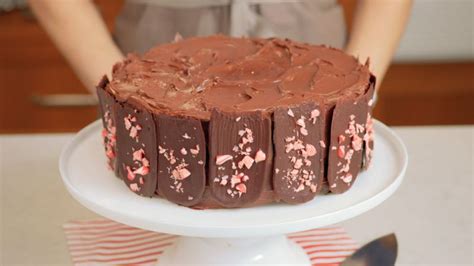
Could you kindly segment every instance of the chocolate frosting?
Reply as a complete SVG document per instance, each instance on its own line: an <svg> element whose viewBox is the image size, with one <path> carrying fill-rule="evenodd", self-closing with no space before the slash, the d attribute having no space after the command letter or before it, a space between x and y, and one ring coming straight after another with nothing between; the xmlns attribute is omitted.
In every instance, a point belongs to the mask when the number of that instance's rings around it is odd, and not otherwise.
<svg viewBox="0 0 474 266"><path fill-rule="evenodd" d="M356 58L350 56L339 50L323 46L305 44L281 39L235 38L220 35L192 38L173 43L159 46L140 56L130 54L125 61L114 66L113 79L108 87L116 96L119 101L125 101L130 98L135 99L150 110L183 115L209 121L212 108L217 108L221 110L238 112L259 110L265 113L271 113L275 108L299 103L303 100L311 98L332 106L341 95L354 98L363 94L369 82L370 73L367 66L359 64Z"/></svg>

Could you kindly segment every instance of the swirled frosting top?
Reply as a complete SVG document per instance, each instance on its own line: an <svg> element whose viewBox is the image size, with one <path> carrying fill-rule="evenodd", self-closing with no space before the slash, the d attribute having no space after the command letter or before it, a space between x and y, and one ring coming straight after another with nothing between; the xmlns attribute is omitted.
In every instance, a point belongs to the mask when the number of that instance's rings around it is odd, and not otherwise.
<svg viewBox="0 0 474 266"><path fill-rule="evenodd" d="M361 65L357 59L333 48L306 44L280 39L235 38L220 35L191 38L168 44L157 46L141 56L128 55L126 59L114 67L112 80L107 88L121 101L132 100L144 105L148 110L183 115L208 120L212 107L231 112L242 112L260 110L265 113L270 113L276 107L293 105L305 101L316 100L323 104L332 105L341 97L358 97L364 93L369 84L370 73L367 65Z"/></svg>

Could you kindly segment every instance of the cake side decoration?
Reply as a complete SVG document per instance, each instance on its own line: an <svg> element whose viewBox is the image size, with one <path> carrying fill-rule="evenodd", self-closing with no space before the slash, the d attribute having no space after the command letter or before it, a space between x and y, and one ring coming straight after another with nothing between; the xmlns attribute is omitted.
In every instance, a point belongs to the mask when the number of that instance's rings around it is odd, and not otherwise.
<svg viewBox="0 0 474 266"><path fill-rule="evenodd" d="M115 104L117 115L117 149L118 154L117 161L117 165L119 169L119 173L129 189L138 194L143 196L152 197L155 193L157 181L157 167L156 138L155 123L153 117L149 111L139 109L133 101L120 103Z"/></svg>
<svg viewBox="0 0 474 266"><path fill-rule="evenodd" d="M355 181L361 168L364 152L364 137L366 134L366 126L369 109L368 102L372 99L373 91L373 86L369 86L365 94L360 97L356 100L350 100L342 99L337 102L333 113L331 130L330 147L328 161L328 169L327 178L330 191L334 193L342 193L348 190Z"/></svg>
<svg viewBox="0 0 474 266"><path fill-rule="evenodd" d="M155 119L157 126L156 130L158 133L158 159L159 163L158 170L158 194L175 203L186 206L190 206L194 205L200 201L206 185L206 142L204 132L202 128L201 121L193 118L168 116L169 115L155 115Z"/></svg>
<svg viewBox="0 0 474 266"><path fill-rule="evenodd" d="M259 112L231 114L216 109L212 111L209 129L209 184L212 195L223 207L241 207L255 202L260 196L266 185L270 183L270 166L272 161L271 132L271 123L270 118L264 116Z"/></svg>
<svg viewBox="0 0 474 266"><path fill-rule="evenodd" d="M314 103L307 103L294 107L286 107L276 109L273 116L274 124L273 141L275 148L275 152L273 182L274 189L279 199L289 203L302 203L311 200L321 188L323 177L321 171L323 154L323 150L320 144L323 140L324 121L322 119L320 107Z"/></svg>

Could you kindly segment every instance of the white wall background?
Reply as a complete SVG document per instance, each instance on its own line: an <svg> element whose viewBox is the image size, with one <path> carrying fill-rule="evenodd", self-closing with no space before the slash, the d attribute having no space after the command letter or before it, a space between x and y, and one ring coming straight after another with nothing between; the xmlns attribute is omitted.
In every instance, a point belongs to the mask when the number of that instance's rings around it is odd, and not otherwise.
<svg viewBox="0 0 474 266"><path fill-rule="evenodd" d="M474 60L473 36L474 12L474 0L415 0L407 30L402 39L401 44L396 54L395 61L462 61Z"/></svg>

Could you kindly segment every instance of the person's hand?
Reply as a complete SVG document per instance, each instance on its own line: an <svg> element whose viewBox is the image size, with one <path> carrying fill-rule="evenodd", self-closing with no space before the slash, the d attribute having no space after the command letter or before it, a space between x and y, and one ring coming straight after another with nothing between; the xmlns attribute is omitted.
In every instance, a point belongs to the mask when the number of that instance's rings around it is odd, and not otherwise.
<svg viewBox="0 0 474 266"><path fill-rule="evenodd" d="M67 60L81 81L87 89L95 94L95 87L103 75L108 74L109 78L113 64L123 59L123 55L113 41L109 32L103 20L97 10L93 2L89 0L74 0L68 1L46 0L30 0L29 4L39 21L60 51Z"/></svg>
<svg viewBox="0 0 474 266"><path fill-rule="evenodd" d="M396 50L408 20L412 3L412 0L359 0L357 5L350 36L346 51L351 54L359 58L360 61L363 65L369 57L370 59L370 70L377 77L376 89L380 86L392 58Z"/></svg>

